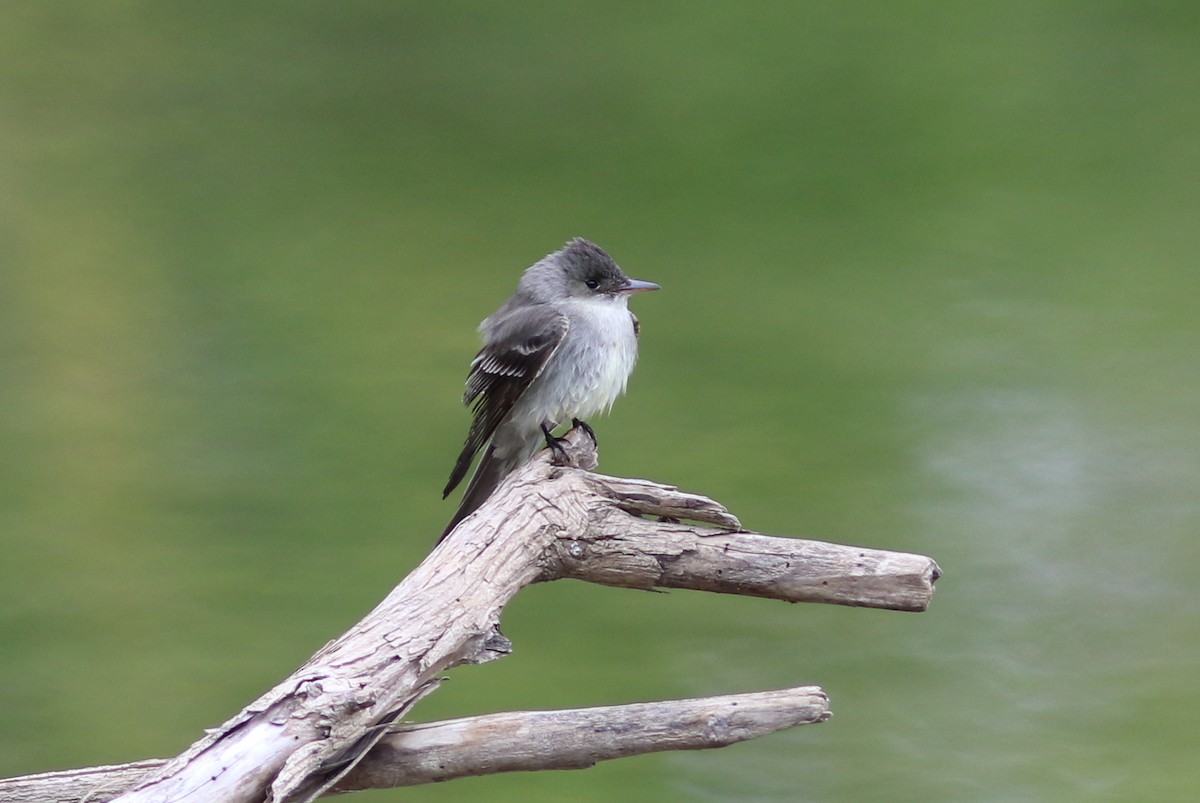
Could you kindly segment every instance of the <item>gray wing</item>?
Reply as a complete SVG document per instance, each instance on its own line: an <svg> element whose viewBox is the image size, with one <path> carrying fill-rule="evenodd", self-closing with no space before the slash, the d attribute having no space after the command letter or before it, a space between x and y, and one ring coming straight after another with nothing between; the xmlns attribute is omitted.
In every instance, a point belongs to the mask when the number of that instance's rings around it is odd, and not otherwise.
<svg viewBox="0 0 1200 803"><path fill-rule="evenodd" d="M481 350L472 362L463 398L463 403L471 407L474 418L463 449L453 469L443 495L447 496L464 478L475 455L490 438L517 401L540 374L559 347L569 328L569 322L566 317L545 306L522 308L494 326L492 341Z"/></svg>

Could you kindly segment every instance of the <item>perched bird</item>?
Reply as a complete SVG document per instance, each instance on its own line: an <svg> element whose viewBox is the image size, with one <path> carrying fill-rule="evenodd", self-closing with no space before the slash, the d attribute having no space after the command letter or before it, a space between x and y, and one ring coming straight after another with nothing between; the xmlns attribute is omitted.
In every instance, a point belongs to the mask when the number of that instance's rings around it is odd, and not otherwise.
<svg viewBox="0 0 1200 803"><path fill-rule="evenodd" d="M639 322L627 306L630 294L660 289L658 284L630 279L601 247L578 237L526 269L514 294L479 326L485 345L472 362L462 402L472 408L473 422L443 494L444 499L464 478L476 453L486 444L487 448L442 539L480 505L512 470L532 456L543 442L552 447L558 442L551 432L559 425L573 419L578 423L610 407L623 391L637 359Z"/></svg>

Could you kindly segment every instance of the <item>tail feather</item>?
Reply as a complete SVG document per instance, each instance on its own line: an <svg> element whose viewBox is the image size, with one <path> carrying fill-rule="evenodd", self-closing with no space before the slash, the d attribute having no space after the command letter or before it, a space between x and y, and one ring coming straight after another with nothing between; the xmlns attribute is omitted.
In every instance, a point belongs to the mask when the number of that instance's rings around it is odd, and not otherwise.
<svg viewBox="0 0 1200 803"><path fill-rule="evenodd" d="M467 444L464 448L457 459L448 481L443 492L443 499L445 499L458 485L465 476L478 449L477 447L473 448L469 440Z"/></svg>
<svg viewBox="0 0 1200 803"><path fill-rule="evenodd" d="M498 457L495 453L495 444L489 446L470 481L456 512L439 539L439 544L464 519L480 507L508 474L522 462L522 457Z"/></svg>

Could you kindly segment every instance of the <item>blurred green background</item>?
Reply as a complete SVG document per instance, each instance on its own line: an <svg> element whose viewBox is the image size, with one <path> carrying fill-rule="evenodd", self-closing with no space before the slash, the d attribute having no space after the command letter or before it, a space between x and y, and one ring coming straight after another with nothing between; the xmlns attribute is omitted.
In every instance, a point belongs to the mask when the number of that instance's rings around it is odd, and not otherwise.
<svg viewBox="0 0 1200 803"><path fill-rule="evenodd" d="M413 713L420 720L523 707L569 707L821 683L832 696L834 720L721 750L631 758L581 772L503 776L360 795L365 800L1184 800L1196 795L1200 676L1200 315L1200 6L1193 2L831 3L391 3L7 3L0 31L0 776L172 755L274 684L367 611L428 552L454 505L439 495L469 420L458 400L480 321L511 292L521 269L577 234L602 243L631 275L664 285L633 304L643 322L642 359L627 396L598 428L605 473L648 477L721 499L752 529L932 555L946 572L929 613L915 615L678 593L651 595L564 582L526 590L505 613L513 657L463 670Z"/></svg>

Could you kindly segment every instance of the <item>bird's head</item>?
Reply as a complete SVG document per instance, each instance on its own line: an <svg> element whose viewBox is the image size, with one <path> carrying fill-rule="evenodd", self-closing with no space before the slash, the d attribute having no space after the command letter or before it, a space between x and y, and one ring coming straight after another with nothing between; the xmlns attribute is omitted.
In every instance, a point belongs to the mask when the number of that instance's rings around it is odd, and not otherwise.
<svg viewBox="0 0 1200 803"><path fill-rule="evenodd" d="M624 302L630 294L660 289L658 284L630 279L606 252L596 244L582 238L575 238L567 243L562 249L548 256L528 270L527 276L537 271L540 278L556 285L566 297L580 299L596 298Z"/></svg>

